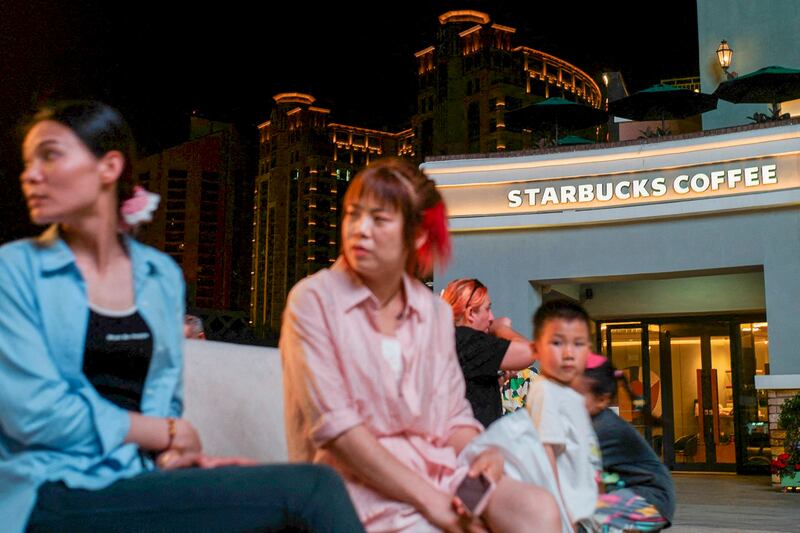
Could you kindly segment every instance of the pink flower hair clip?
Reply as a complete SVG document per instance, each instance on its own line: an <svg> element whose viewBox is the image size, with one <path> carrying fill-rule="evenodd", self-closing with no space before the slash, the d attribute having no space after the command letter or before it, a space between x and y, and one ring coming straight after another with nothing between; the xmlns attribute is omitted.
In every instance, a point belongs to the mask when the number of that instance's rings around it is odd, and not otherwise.
<svg viewBox="0 0 800 533"><path fill-rule="evenodd" d="M137 185L133 188L133 196L122 202L120 209L120 213L122 221L122 230L129 231L141 224L151 221L160 201L160 195L148 191L142 187Z"/></svg>

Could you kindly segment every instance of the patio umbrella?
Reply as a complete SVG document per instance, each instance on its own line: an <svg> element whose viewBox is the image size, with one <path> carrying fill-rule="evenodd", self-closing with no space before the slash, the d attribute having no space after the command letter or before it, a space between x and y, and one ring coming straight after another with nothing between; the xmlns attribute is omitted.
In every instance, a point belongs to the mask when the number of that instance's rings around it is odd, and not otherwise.
<svg viewBox="0 0 800 533"><path fill-rule="evenodd" d="M520 128L543 124L555 126L555 132L556 142L558 142L559 126L571 129L581 129L606 122L608 115L604 111L558 97L553 97L541 102L507 113L506 118L508 125L513 128Z"/></svg>
<svg viewBox="0 0 800 533"><path fill-rule="evenodd" d="M569 135L558 140L557 144L561 146L577 145L594 144L596 143L591 140L578 136L573 135Z"/></svg>
<svg viewBox="0 0 800 533"><path fill-rule="evenodd" d="M800 70L793 69L777 66L769 66L721 83L713 94L724 100L735 103L771 103L773 116L779 116L779 102L800 98Z"/></svg>
<svg viewBox="0 0 800 533"><path fill-rule="evenodd" d="M716 108L717 102L716 96L680 88L664 84L658 84L626 97L609 103L609 114L635 120L661 120L661 126L664 130L664 120L669 119L680 119L699 114Z"/></svg>

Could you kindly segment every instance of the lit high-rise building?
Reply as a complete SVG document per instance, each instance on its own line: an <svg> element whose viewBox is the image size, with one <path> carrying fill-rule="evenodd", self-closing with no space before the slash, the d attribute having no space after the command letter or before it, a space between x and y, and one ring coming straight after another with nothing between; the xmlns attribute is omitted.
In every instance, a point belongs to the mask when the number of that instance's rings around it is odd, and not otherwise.
<svg viewBox="0 0 800 533"><path fill-rule="evenodd" d="M241 214L249 212L252 200L245 191L251 190L252 183L240 135L231 124L193 116L191 120L191 133L188 141L138 161L134 166L134 175L138 183L161 196L161 204L152 223L145 225L140 236L142 240L168 253L182 267L187 285L187 303L190 307L202 309L246 311L249 300L249 283L250 235L239 231L240 226L247 227L248 219Z"/></svg>
<svg viewBox="0 0 800 533"><path fill-rule="evenodd" d="M331 264L338 255L341 200L348 184L354 173L375 158L390 155L414 157L411 129L394 133L331 122L329 109L314 105L315 97L302 93L282 93L274 97L275 105L269 121L260 125L259 173L256 179L253 227L253 261L251 295L251 320L259 335L277 332L288 291L296 281Z"/></svg>
<svg viewBox="0 0 800 533"><path fill-rule="evenodd" d="M440 27L434 44L416 53L418 82L417 112L411 119L412 127L397 134L331 122L329 109L315 105L313 96L301 93L278 93L270 119L259 126L260 136L259 168L256 180L253 231L253 261L251 291L251 321L260 335L278 332L287 293L299 279L331 264L338 255L341 200L351 176L374 158L396 154L420 162L426 156L500 151L527 148L532 140L530 132L507 130L504 113L556 95L598 107L602 101L599 85L582 70L552 55L513 43L515 28L493 23L487 14L475 11L451 11L439 16Z"/></svg>
<svg viewBox="0 0 800 533"><path fill-rule="evenodd" d="M550 97L558 96L596 107L601 107L602 98L599 86L594 79L576 66L547 53L514 43L515 28L492 22L486 13L468 10L446 12L439 17L440 26L434 44L416 52L418 84L417 111L412 120L416 143L415 150L419 157L518 150L530 147L531 136L522 131L514 132L506 128L505 113Z"/></svg>

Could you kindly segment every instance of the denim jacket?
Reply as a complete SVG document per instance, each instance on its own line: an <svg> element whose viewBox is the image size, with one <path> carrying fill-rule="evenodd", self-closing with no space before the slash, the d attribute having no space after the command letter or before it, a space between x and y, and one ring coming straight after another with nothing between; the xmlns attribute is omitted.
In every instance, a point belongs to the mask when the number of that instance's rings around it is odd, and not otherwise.
<svg viewBox="0 0 800 533"><path fill-rule="evenodd" d="M82 372L89 313L86 285L76 264L74 255L53 226L38 238L16 241L0 247L0 523L3 531L22 531L34 506L39 485L48 481L62 481L71 488L101 489L122 478L128 478L152 467L152 463L141 459L136 445L123 443L130 424L128 412L101 397ZM154 416L179 416L182 409L182 328L184 309L184 284L181 271L170 257L125 236L124 243L132 263L136 306L153 334L153 353L142 396L141 413Z"/></svg>

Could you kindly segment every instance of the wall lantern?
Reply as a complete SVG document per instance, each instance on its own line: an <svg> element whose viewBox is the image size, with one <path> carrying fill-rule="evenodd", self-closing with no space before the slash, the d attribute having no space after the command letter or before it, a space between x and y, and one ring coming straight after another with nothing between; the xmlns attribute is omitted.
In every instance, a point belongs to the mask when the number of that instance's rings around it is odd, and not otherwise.
<svg viewBox="0 0 800 533"><path fill-rule="evenodd" d="M728 73L728 69L729 69L732 62L733 51L728 44L726 40L722 40L716 52L719 64L725 73L727 78L731 79L735 77L735 74Z"/></svg>

